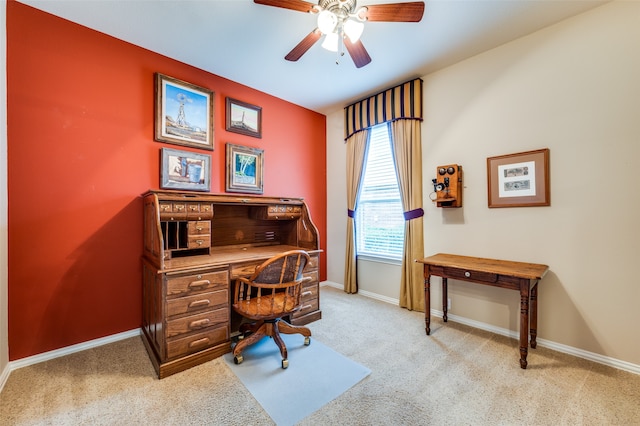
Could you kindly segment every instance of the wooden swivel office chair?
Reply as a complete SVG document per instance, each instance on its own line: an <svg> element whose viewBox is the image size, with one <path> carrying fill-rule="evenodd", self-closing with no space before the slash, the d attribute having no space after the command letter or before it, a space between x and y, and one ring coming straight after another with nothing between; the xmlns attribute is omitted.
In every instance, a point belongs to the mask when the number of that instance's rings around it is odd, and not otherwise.
<svg viewBox="0 0 640 426"><path fill-rule="evenodd" d="M239 365L243 360L242 351L248 346L257 342L266 336L272 337L279 348L282 358L282 368L286 369L288 365L287 348L279 334L301 334L305 337L304 344L309 346L310 342L311 331L306 327L294 326L281 319L300 309L300 305L303 283L312 279L303 277L303 271L310 260L309 254L302 250L292 250L277 255L269 259L257 267L253 275L248 278L241 277L237 279L234 295L233 307L236 312L254 323L241 325L240 330L241 334L244 338L237 343L233 350L234 362Z"/></svg>

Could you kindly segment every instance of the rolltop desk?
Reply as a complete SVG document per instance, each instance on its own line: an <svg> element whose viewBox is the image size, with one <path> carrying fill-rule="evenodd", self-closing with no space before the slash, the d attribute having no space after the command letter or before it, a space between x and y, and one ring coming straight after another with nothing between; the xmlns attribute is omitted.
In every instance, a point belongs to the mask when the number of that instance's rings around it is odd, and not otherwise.
<svg viewBox="0 0 640 426"><path fill-rule="evenodd" d="M275 254L294 249L305 249L312 259L304 274L312 278L304 289L301 309L288 319L293 325L304 325L321 318L318 268L320 248L317 228L311 220L306 202L299 198L283 198L154 190L143 194L144 228L142 338L158 377L163 378L220 356L231 351L231 339L240 325L240 318L231 310L230 302L236 277L253 274L255 267Z"/></svg>

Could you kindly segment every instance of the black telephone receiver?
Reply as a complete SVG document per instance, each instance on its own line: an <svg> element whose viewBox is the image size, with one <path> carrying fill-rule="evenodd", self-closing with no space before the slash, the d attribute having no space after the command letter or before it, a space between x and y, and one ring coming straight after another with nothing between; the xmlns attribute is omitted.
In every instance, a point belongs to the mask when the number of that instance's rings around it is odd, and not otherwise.
<svg viewBox="0 0 640 426"><path fill-rule="evenodd" d="M449 187L450 182L448 177L444 177L444 182L438 182L437 179L432 179L432 182L434 186L434 190L435 192L439 191L443 191L445 189Z"/></svg>

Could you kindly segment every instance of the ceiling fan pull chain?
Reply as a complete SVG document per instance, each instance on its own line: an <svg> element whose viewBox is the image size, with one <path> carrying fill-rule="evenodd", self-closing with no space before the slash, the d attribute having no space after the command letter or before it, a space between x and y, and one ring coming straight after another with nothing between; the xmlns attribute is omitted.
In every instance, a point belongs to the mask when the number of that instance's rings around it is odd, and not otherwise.
<svg viewBox="0 0 640 426"><path fill-rule="evenodd" d="M340 29L339 34L339 47L336 53L337 53L336 65L339 65L339 61L342 56L344 56L344 35L342 31Z"/></svg>

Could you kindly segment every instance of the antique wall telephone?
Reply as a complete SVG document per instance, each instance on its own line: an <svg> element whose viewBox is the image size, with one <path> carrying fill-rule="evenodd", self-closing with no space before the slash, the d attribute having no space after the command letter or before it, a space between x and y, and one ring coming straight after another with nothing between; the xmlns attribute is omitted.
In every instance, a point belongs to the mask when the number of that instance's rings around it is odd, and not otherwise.
<svg viewBox="0 0 640 426"><path fill-rule="evenodd" d="M462 207L462 166L454 164L452 165L438 166L436 169L436 178L432 180L434 188L434 192L430 195L430 199L436 203L437 207Z"/></svg>

